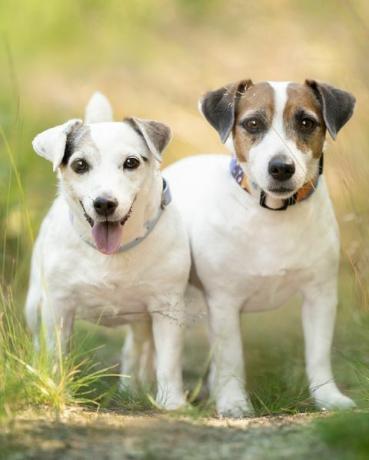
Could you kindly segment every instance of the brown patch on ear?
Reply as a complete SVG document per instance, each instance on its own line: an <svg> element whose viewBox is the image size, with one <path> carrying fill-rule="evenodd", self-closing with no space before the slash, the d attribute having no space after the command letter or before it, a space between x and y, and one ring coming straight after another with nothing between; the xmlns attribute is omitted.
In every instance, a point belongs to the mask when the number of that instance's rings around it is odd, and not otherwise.
<svg viewBox="0 0 369 460"><path fill-rule="evenodd" d="M217 90L206 93L200 100L200 110L208 122L217 130L222 142L226 142L233 128L235 120L235 114L239 100L244 93L253 85L252 81L248 79L229 84Z"/></svg>
<svg viewBox="0 0 369 460"><path fill-rule="evenodd" d="M326 130L321 108L319 102L309 87L305 85L294 83L288 84L287 93L288 97L283 116L287 137L293 140L296 144L299 150L306 153L310 151L312 152L314 158L319 158L322 154L325 138ZM302 135L296 128L296 115L300 112L304 112L305 110L308 115L309 112L314 114L319 121L319 125L310 135Z"/></svg>
<svg viewBox="0 0 369 460"><path fill-rule="evenodd" d="M237 157L240 162L248 161L248 153L252 146L256 143L261 140L260 136L250 134L243 128L241 124L247 112L262 112L269 128L271 126L274 113L274 90L268 82L262 82L252 86L249 90L242 95L238 103L235 115L235 122L233 128L233 136L235 152Z"/></svg>

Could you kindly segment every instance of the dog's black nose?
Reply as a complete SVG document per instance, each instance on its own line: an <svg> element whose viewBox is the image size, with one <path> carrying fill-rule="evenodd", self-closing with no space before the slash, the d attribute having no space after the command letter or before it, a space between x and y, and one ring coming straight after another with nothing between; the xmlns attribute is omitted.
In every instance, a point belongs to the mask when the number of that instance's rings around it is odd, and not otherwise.
<svg viewBox="0 0 369 460"><path fill-rule="evenodd" d="M279 181L285 181L291 178L295 171L295 165L293 161L286 156L281 154L282 155L277 155L272 158L269 163L268 167L268 171L271 176L275 179Z"/></svg>
<svg viewBox="0 0 369 460"><path fill-rule="evenodd" d="M112 215L115 211L118 205L118 204L117 200L109 198L99 197L94 200L93 205L96 212L98 214L102 216L108 216Z"/></svg>

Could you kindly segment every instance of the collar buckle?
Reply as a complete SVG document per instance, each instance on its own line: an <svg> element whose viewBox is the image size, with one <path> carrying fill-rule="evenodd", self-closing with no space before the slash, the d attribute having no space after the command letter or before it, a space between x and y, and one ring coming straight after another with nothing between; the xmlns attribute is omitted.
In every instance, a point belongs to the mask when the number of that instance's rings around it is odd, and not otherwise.
<svg viewBox="0 0 369 460"><path fill-rule="evenodd" d="M169 205L172 200L172 197L170 189L167 181L163 178L163 187L161 200L160 207L163 210Z"/></svg>
<svg viewBox="0 0 369 460"><path fill-rule="evenodd" d="M296 193L291 197L283 200L283 204L281 207L277 208L272 208L267 205L266 202L267 195L264 190L261 190L260 197L260 206L266 209L274 211L281 211L285 210L290 206L296 204L297 195Z"/></svg>

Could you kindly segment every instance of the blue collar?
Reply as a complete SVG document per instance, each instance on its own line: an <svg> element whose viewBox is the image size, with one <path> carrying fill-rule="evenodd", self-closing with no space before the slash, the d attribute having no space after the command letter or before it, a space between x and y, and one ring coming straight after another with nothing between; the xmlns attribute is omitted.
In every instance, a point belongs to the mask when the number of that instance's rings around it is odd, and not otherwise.
<svg viewBox="0 0 369 460"><path fill-rule="evenodd" d="M324 163L323 152L320 157L319 164L318 175L315 181L313 183L312 181L305 184L291 197L283 200L283 205L279 208L271 208L266 204L266 200L267 196L264 190L261 190L260 195L260 201L259 199L260 206L270 210L277 211L286 210L290 206L307 199L311 196L316 189L320 176L323 172ZM231 158L230 164L229 166L231 175L236 181L246 192L250 193L248 181L242 168L234 154Z"/></svg>
<svg viewBox="0 0 369 460"><path fill-rule="evenodd" d="M162 214L166 208L170 203L172 199L170 189L167 182L163 177L163 186L160 205L157 213L155 217L144 224L145 232L143 236L138 237L131 241L121 246L115 254L122 253L127 251L135 247L145 240L153 230L158 222ZM91 247L97 250L97 249L92 243L85 239L81 237L82 240ZM73 220L72 217L71 215L71 220Z"/></svg>

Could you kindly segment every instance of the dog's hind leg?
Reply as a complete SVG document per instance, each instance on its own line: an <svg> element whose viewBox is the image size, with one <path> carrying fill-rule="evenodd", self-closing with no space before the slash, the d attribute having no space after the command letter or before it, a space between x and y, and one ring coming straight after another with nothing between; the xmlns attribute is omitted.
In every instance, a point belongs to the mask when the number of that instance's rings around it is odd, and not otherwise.
<svg viewBox="0 0 369 460"><path fill-rule="evenodd" d="M145 321L130 323L122 352L121 371L121 379L120 386L122 390L132 390L139 386L144 388L148 388L153 384L154 378L154 356L155 354L152 331L152 324L150 320Z"/></svg>

